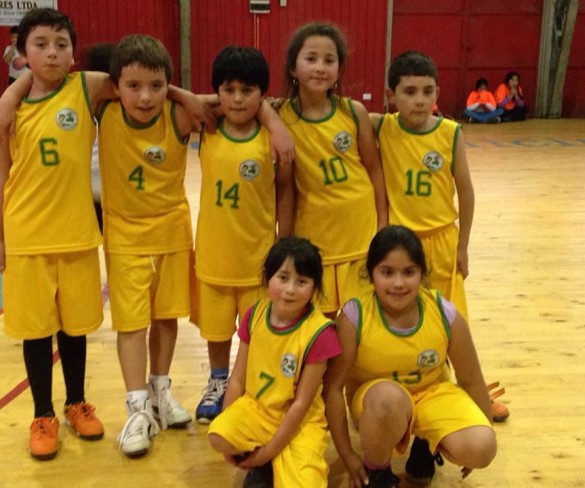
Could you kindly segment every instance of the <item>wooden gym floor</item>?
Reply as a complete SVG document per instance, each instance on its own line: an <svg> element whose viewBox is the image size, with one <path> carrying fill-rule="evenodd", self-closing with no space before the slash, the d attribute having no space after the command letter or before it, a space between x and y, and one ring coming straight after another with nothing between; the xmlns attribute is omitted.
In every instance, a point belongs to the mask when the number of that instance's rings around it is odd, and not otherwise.
<svg viewBox="0 0 585 488"><path fill-rule="evenodd" d="M432 487L585 487L585 366L580 355L585 345L585 119L531 120L521 123L493 125L463 125L476 195L476 209L470 249L470 275L466 282L472 329L487 381L500 380L508 392L501 400L509 406L512 415L505 424L496 424L500 452L490 467L473 472L466 480L460 480L458 468L448 464L437 471ZM102 329L88 338L87 399L94 403L107 431L103 441L82 442L61 422L60 451L55 461L35 462L28 453L28 429L33 416L32 398L27 387L20 343L0 335L0 488L25 487L206 487L217 488L241 486L242 475L207 446L206 427L191 423L188 429L162 432L154 440L152 451L143 459L129 460L119 451L116 438L125 421L125 393L116 354L115 334L111 331L108 302ZM172 372L174 396L193 413L208 377L206 348L195 327L182 320ZM198 207L199 169L196 149L192 149L187 184L195 221ZM331 445L327 455L332 465L330 487L347 486L335 450ZM54 365L54 405L59 412L65 398L60 364ZM405 457L393 458L394 472L403 475Z"/></svg>

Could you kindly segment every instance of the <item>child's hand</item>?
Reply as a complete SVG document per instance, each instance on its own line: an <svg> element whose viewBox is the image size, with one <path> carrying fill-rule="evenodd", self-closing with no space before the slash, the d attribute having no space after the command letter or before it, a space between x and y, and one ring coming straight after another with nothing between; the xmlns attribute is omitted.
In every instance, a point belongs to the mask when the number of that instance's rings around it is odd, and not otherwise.
<svg viewBox="0 0 585 488"><path fill-rule="evenodd" d="M351 458L345 461L346 467L349 475L351 486L357 488L361 488L369 482L362 460L358 456L354 454Z"/></svg>
<svg viewBox="0 0 585 488"><path fill-rule="evenodd" d="M251 469L255 467L261 466L267 463L272 460L272 455L271 457L265 445L255 450L241 462L237 464L238 467L244 469Z"/></svg>

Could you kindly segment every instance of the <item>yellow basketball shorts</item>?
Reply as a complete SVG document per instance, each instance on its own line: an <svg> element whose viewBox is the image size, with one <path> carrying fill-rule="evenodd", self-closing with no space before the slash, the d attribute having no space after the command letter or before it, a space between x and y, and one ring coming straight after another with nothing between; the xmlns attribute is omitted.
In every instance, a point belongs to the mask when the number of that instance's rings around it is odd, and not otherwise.
<svg viewBox="0 0 585 488"><path fill-rule="evenodd" d="M98 249L94 248L86 251L21 256L6 255L6 266L3 276L3 296L6 334L17 339L33 340L51 336L60 330L71 336L79 336L88 334L98 329L103 319L103 304L101 292L101 281Z"/></svg>
<svg viewBox="0 0 585 488"><path fill-rule="evenodd" d="M454 224L448 226L443 230L431 234L420 236L425 254L428 270L429 268L428 287L439 290L444 297L454 303L458 312L468 321L468 310L466 296L464 286L464 278L457 268L457 251L459 235L458 227Z"/></svg>
<svg viewBox="0 0 585 488"><path fill-rule="evenodd" d="M454 383L448 381L433 385L420 392L412 394L402 384L392 382L404 390L411 400L413 407L413 416L406 434L396 447L397 452L404 453L408 445L411 434L427 439L432 453L434 452L443 438L450 434L469 427L486 426L491 428L491 424L483 412L466 392ZM352 417L357 424L363 412L363 400L368 390L375 384L382 381L391 381L386 379L375 379L365 383L358 388L352 400L350 410Z"/></svg>
<svg viewBox="0 0 585 488"><path fill-rule="evenodd" d="M328 436L324 418L322 422L306 422L302 424L298 433L277 457L273 458L274 488L327 488L328 465L325 459L325 452L328 442ZM220 436L243 453L251 452L258 447L266 445L273 437L279 426L279 422L275 421L258 402L248 395L244 395L238 399L217 417L209 426L208 434L212 433Z"/></svg>
<svg viewBox="0 0 585 488"><path fill-rule="evenodd" d="M190 288L191 284L190 273L193 273L193 250L186 250L174 253L157 255L133 255L106 253L106 264L110 297L113 329L117 331L130 332L143 329L149 326L152 320L161 319L172 319L189 316L190 307Z"/></svg>
<svg viewBox="0 0 585 488"><path fill-rule="evenodd" d="M328 265L324 265L323 282L323 297L316 297L315 304L323 313L329 313L338 311L349 299L360 296L367 292L372 291L373 287L368 278L366 272L366 258L362 258L357 260L348 262Z"/></svg>
<svg viewBox="0 0 585 488"><path fill-rule="evenodd" d="M261 285L255 286L223 286L210 284L197 279L196 280L192 302L191 321L199 327L201 336L208 341L215 342L221 342L228 341L233 335L236 330L236 318L242 318L248 309L265 296L266 291Z"/></svg>

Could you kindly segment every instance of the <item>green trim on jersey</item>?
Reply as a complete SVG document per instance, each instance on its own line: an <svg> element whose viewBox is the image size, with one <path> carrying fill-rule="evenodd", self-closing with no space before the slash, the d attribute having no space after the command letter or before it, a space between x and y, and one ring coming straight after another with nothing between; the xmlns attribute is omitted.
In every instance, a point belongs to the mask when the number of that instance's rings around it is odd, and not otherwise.
<svg viewBox="0 0 585 488"><path fill-rule="evenodd" d="M418 322L414 327L410 328L409 332L402 334L395 331L392 327L387 321L380 301L377 295L375 297L376 305L382 321L386 329L392 334L398 337L406 337L413 336L421 327L423 323L424 319L424 309L422 300L419 295L416 296L416 300L419 311L419 318Z"/></svg>

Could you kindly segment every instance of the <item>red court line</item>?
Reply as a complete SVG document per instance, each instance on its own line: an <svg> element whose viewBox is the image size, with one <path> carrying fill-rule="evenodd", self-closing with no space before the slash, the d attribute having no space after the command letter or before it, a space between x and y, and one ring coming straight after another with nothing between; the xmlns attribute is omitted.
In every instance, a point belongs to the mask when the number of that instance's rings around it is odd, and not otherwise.
<svg viewBox="0 0 585 488"><path fill-rule="evenodd" d="M3 408L16 398L30 386L29 382L27 378L26 378L17 385L4 396L5 397L0 398L0 410ZM102 296L104 305L108 301L109 297L107 282L102 290ZM53 353L52 360L53 366L60 358L59 352L58 350Z"/></svg>
<svg viewBox="0 0 585 488"><path fill-rule="evenodd" d="M28 379L24 379L15 387L7 393L4 397L0 398L0 410L16 398L29 387L29 383ZM59 351L54 351L52 358L52 364L54 365L60 358Z"/></svg>

